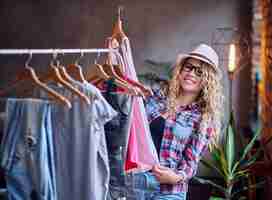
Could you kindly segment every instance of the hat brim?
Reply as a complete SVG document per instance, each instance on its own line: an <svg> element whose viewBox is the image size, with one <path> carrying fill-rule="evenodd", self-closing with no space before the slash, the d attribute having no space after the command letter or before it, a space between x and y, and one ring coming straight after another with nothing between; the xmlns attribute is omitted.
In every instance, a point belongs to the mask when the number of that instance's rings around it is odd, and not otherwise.
<svg viewBox="0 0 272 200"><path fill-rule="evenodd" d="M185 60L189 58L193 58L204 62L204 63L209 64L217 73L217 65L216 67L213 63L206 59L202 57L200 57L196 55L184 54L180 54L179 57L180 55L179 59L179 63L182 64Z"/></svg>

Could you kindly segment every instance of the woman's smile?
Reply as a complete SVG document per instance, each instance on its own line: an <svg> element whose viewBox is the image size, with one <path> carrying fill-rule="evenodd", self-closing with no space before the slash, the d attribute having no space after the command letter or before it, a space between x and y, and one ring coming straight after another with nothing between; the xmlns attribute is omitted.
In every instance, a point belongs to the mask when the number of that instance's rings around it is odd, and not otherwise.
<svg viewBox="0 0 272 200"><path fill-rule="evenodd" d="M184 81L189 84L193 84L193 85L197 83L197 82L193 76L189 75L188 75L184 77Z"/></svg>

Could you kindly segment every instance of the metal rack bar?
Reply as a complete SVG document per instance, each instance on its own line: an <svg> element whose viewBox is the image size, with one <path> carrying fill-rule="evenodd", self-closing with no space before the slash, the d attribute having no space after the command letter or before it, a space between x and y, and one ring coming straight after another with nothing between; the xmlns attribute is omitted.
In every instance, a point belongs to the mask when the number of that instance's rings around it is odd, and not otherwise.
<svg viewBox="0 0 272 200"><path fill-rule="evenodd" d="M0 54L60 54L85 53L101 53L112 52L117 53L117 50L113 49L104 48L100 49L0 49Z"/></svg>

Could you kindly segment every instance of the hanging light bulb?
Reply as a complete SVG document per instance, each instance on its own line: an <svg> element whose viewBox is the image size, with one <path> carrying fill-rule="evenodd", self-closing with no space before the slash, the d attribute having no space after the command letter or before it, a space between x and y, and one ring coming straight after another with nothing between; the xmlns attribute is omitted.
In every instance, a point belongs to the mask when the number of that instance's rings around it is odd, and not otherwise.
<svg viewBox="0 0 272 200"><path fill-rule="evenodd" d="M228 70L231 74L232 73L235 71L236 65L236 60L235 55L236 57L236 51L235 46L234 44L230 44L229 51L229 57Z"/></svg>

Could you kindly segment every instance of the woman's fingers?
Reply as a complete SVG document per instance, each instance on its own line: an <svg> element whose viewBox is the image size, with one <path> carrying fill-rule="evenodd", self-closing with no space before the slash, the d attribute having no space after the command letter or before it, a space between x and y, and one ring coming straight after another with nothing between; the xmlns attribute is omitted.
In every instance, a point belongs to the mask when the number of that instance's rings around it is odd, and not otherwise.
<svg viewBox="0 0 272 200"><path fill-rule="evenodd" d="M170 168L162 166L158 166L160 165L157 166L159 170L170 170Z"/></svg>
<svg viewBox="0 0 272 200"><path fill-rule="evenodd" d="M162 173L158 168L154 168L153 171L154 174L161 175Z"/></svg>
<svg viewBox="0 0 272 200"><path fill-rule="evenodd" d="M153 168L153 172L155 176L159 177L166 176L164 175L168 172L166 170L162 170L160 167L156 166Z"/></svg>

